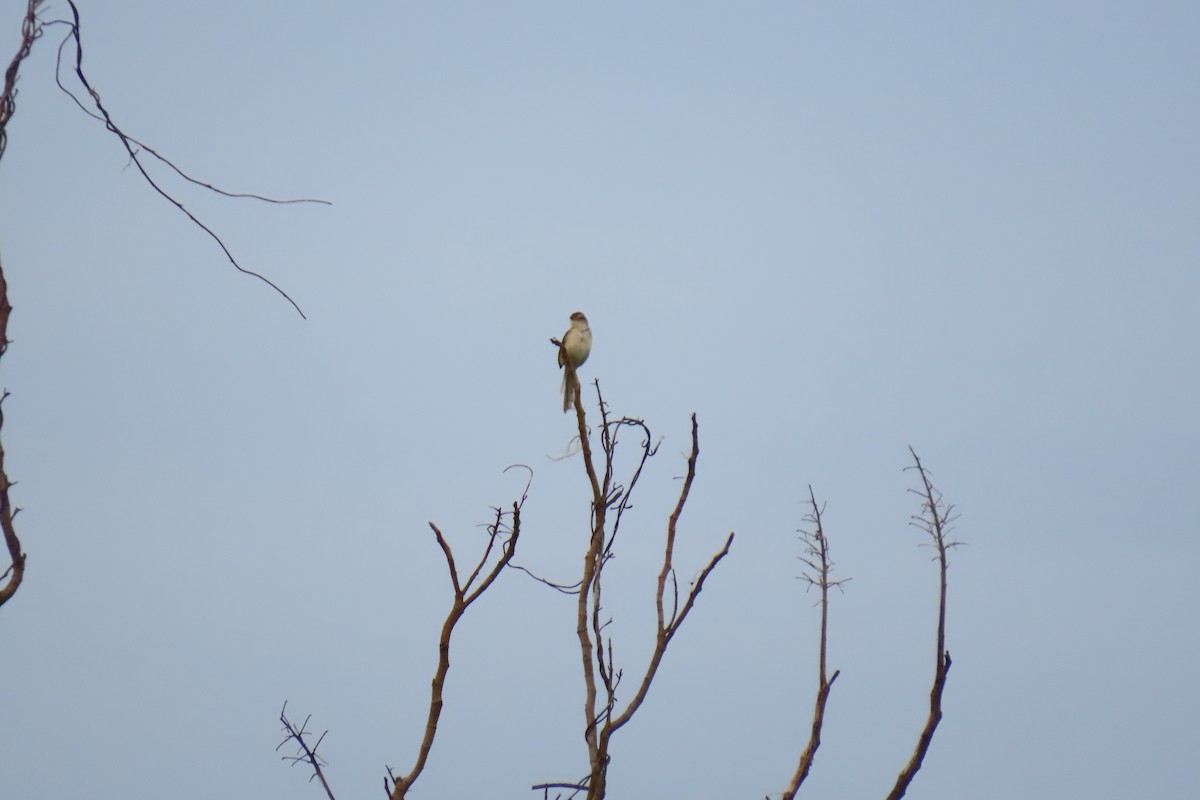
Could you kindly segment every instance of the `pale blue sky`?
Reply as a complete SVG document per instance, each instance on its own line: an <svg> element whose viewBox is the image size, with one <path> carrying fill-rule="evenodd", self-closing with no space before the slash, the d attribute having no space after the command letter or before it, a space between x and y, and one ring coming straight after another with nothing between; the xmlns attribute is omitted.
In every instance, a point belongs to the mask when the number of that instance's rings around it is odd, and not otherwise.
<svg viewBox="0 0 1200 800"><path fill-rule="evenodd" d="M735 530L738 538L670 651L647 705L615 741L611 797L759 798L784 788L806 736L814 683L816 612L796 576L807 483L823 498L839 574L853 579L831 608L830 668L840 668L807 797L883 797L916 742L931 680L936 573L915 529L906 445L914 445L962 516L951 574L946 716L910 798L1195 798L1200 792L1199 669L1200 407L1200 8L1192 3L715 3L83 3L85 67L119 124L197 175L233 190L329 198L336 205L272 207L179 191L244 262L284 286L310 316L305 322L264 286L233 271L214 244L144 185L116 141L53 86L54 30L27 61L0 175L0 247L14 308L3 374L6 447L29 565L25 586L0 612L0 792L6 797L320 798L320 789L275 755L281 702L330 732L322 749L341 800L378 794L385 763L401 770L415 758L449 585L426 520L437 520L466 559L492 506L511 502L524 482L502 468L519 461L535 468L519 561L556 578L572 579L587 535L587 487L578 460L552 461L571 437L551 345L575 309L587 312L597 340L583 378L599 378L614 412L642 417L666 440L648 472L606 594L621 663L637 674L647 651L656 556L687 446L688 414L699 413L702 455L677 562L687 577ZM581 687L571 601L512 572L468 615L457 633L442 728L416 796L532 798L529 785L585 773ZM12 57L24 3L0 2L0 57Z"/></svg>

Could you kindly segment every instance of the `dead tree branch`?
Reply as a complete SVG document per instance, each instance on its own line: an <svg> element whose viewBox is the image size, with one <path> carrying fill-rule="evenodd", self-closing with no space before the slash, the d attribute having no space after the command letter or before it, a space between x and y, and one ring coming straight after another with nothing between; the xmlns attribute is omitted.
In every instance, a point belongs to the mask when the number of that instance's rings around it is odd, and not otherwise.
<svg viewBox="0 0 1200 800"><path fill-rule="evenodd" d="M490 588L512 559L520 536L521 510L528 495L529 483L527 483L520 499L514 502L509 512L497 507L492 520L486 527L487 541L482 554L464 582L461 576L451 545L435 523L428 523L445 558L453 592L452 604L442 627L438 645L438 660L431 686L431 697L425 730L414 766L406 775L397 776L390 766L385 766L387 773L384 779L385 792L391 800L403 800L424 769L437 732L439 719L444 705L443 694L450 663L449 659L451 638L455 627L471 604ZM323 762L315 754L321 740L309 748L304 738L306 722L298 730L281 714L288 736L280 746L290 740L295 740L300 748L298 755L285 759L297 763L305 763L311 766L332 800L333 796L322 771ZM497 551L501 554L489 565Z"/></svg>
<svg viewBox="0 0 1200 800"><path fill-rule="evenodd" d="M799 558L809 567L801 576L807 583L809 589L816 587L820 595L819 604L821 611L819 643L818 689L814 705L809 741L802 753L796 770L788 787L782 795L783 800L792 800L808 775L816 753L820 745L825 709L832 685L841 672L836 670L827 680L827 642L829 589L843 584L850 579L832 580L831 575L834 564L830 556L828 540L823 527L822 517L823 509L817 502L810 484L809 488L811 512L804 518L812 527L801 531L806 553Z"/></svg>
<svg viewBox="0 0 1200 800"><path fill-rule="evenodd" d="M600 415L599 436L604 459L599 469L592 448L580 391L575 394L576 421L583 463L591 491L591 528L577 597L576 623L585 688L584 709L586 724L584 734L589 760L589 777L569 787L587 791L588 800L605 798L611 736L631 720L647 696L669 644L691 612L707 578L729 551L734 538L733 532L698 575L684 598L680 595L674 562L678 525L695 478L698 455L698 423L694 413L691 419L692 448L687 460L687 472L675 507L668 520L663 560L656 587L656 644L632 697L619 712L617 692L625 672L616 664L613 640L604 633L610 621L602 615L603 572L613 556L613 549L625 512L631 508L631 499L648 459L658 451L643 420L627 417L611 420L597 380L595 384ZM617 482L615 461L621 432L631 428L642 435L640 456L626 486ZM576 380L568 358L566 380Z"/></svg>
<svg viewBox="0 0 1200 800"><path fill-rule="evenodd" d="M722 546L694 580L682 609L678 607L679 595L673 560L678 523L694 481L698 456L698 423L695 413L691 418L692 449L687 461L687 473L675 508L668 521L663 564L657 581L656 598L657 626L656 645L639 688L621 715L611 722L606 738L629 721L643 702L651 684L655 677L670 641L678 631L690 613L708 577L722 559L728 554L735 535L731 532ZM669 578L672 584L672 607L668 614L665 605L666 586Z"/></svg>
<svg viewBox="0 0 1200 800"><path fill-rule="evenodd" d="M141 159L142 153L147 153L165 164L187 181L230 197L248 197L274 203L308 202L329 203L325 201L305 198L296 200L276 200L258 195L227 192L188 175L173 163L137 139L124 132L115 122L83 70L83 51L79 13L74 0L67 0L74 21L56 20L49 24L65 24L70 30L59 48L60 63L66 42L73 42L75 47L74 73L90 97L96 111L91 111L71 92L65 87L59 77L60 70L56 67L56 79L59 85L87 114L104 122L106 128L120 139L132 162L149 185L162 197L175 207L217 243L227 259L237 270L266 284L288 301L302 318L307 318L294 299L278 285L260 273L243 267L234 256L221 237L191 212L176 198L151 177Z"/></svg>
<svg viewBox="0 0 1200 800"><path fill-rule="evenodd" d="M520 533L521 509L527 496L528 484L526 490L519 501L514 502L510 512L496 507L493 520L487 527L488 539L482 555L465 581L461 580L451 546L439 528L433 522L428 523L446 560L454 597L440 634L438 648L438 662L432 682L430 703L425 731L414 766L406 775L396 776L388 766L384 784L391 800L403 800L424 769L436 735L443 704L443 694L450 663L449 659L451 638L455 627L469 606L491 587L499 575L510 563L515 552ZM488 568L488 563L498 547L501 556Z"/></svg>
<svg viewBox="0 0 1200 800"><path fill-rule="evenodd" d="M317 198L273 198L254 193L240 192L231 192L188 174L173 162L142 141L126 134L126 138L141 150L149 154L178 175L182 179L195 185L221 195L231 198L253 199L268 203L281 205L306 203L326 205L333 205L330 201ZM83 113L107 125L107 121L105 117L89 109L70 88L62 82L62 65L64 50L67 44L74 40L71 32L59 44L55 73L56 84L79 108ZM63 20L54 20L47 24L71 24Z"/></svg>
<svg viewBox="0 0 1200 800"><path fill-rule="evenodd" d="M13 521L19 510L12 505L9 491L13 483L7 475L4 464L5 452L0 442L0 525L11 565L0 574L0 607L13 597L23 582L27 557L23 551ZM15 110L16 88L21 63L30 53L33 43L41 35L42 26L36 15L43 0L29 0L22 26L22 36L17 52L5 71L3 90L0 96L0 159L4 154L7 141L6 127ZM1 265L0 268L0 359L6 353L8 344L7 327L12 309L7 292L7 282ZM5 390L0 395L0 430L4 421L2 405L9 392Z"/></svg>
<svg viewBox="0 0 1200 800"><path fill-rule="evenodd" d="M920 768L927 753L935 731L942 717L942 696L948 672L952 663L949 651L945 648L945 630L948 562L947 551L960 543L948 538L950 527L956 518L953 505L945 503L941 493L933 486L930 474L910 445L910 452L915 463L907 468L918 472L921 488L909 490L921 497L922 505L921 512L913 516L910 524L923 530L931 537L936 553L935 559L939 565L939 600L934 679L930 695L930 711L911 759L899 775L887 800L900 800Z"/></svg>
<svg viewBox="0 0 1200 800"><path fill-rule="evenodd" d="M24 553L14 525L14 520L20 510L12 505L9 490L13 484L8 477L4 465L5 451L0 442L0 523L11 564L0 576L0 581L4 581L0 588L0 607L13 597L23 581L27 557ZM1 269L0 272L0 357L7 346L6 330L8 317L11 310L7 300L6 287ZM8 392L4 391L0 396L0 429L4 421L2 404L4 399L8 397Z"/></svg>
<svg viewBox="0 0 1200 800"><path fill-rule="evenodd" d="M309 765L313 771L310 781L314 777L319 779L329 799L336 800L321 768L325 763L316 753L327 732L322 733L315 744L310 746L304 737L308 734L307 727L312 715L305 719L304 723L297 728L286 716L286 700L281 711L280 718L286 737L276 748L276 752L290 741L296 741L298 749L295 756L282 756L283 760L291 762L293 766L300 763Z"/></svg>

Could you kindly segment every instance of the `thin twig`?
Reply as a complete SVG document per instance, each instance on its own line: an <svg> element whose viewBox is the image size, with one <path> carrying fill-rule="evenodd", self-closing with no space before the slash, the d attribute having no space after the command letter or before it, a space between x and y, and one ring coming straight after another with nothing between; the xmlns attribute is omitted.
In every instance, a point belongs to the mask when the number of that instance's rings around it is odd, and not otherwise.
<svg viewBox="0 0 1200 800"><path fill-rule="evenodd" d="M178 200L159 185L149 174L139 156L143 150L169 165L184 178L199 185L218 190L201 181L191 178L169 161L124 132L114 121L111 115L102 102L99 94L86 77L82 67L83 55L79 13L74 0L67 0L72 12L73 22L61 21L70 28L68 40L74 40L76 51L74 71L80 82L88 92L107 129L119 138L134 164L143 177L156 192L174 206L215 241L231 264L242 273L254 277L267 284L291 304L302 318L307 318L294 299L284 290L262 274L243 267L237 260L219 235L201 221ZM75 96L68 92L78 105L83 106Z"/></svg>
<svg viewBox="0 0 1200 800"><path fill-rule="evenodd" d="M188 182L229 198L252 199L279 205L308 203L312 204L333 205L331 201L317 198L274 198L254 193L230 192L212 184L194 177L185 172L171 160L160 154L156 150L135 137L126 135L128 139L140 149L148 153ZM56 83L62 92L72 99L83 113L103 123L106 122L105 118L86 107L73 91L62 82L62 63L65 47L73 38L73 34L69 32L59 44L56 62L55 77ZM65 20L50 20L45 25L61 24L73 27L72 23Z"/></svg>
<svg viewBox="0 0 1200 800"><path fill-rule="evenodd" d="M533 579L563 594L576 595L579 591L580 583L566 584L555 582L538 575L529 569L519 564L510 563L508 567L521 571Z"/></svg>
<svg viewBox="0 0 1200 800"><path fill-rule="evenodd" d="M291 762L293 766L301 763L309 765L315 774L309 778L315 777L319 779L329 799L336 800L322 770L323 760L317 755L317 751L327 732L322 733L315 744L310 746L304 738L308 733L306 729L311 715L298 728L286 717L286 708L287 702L285 701L281 710L280 719L284 726L283 730L287 734L284 739L277 747L276 752L290 741L295 741L299 748L296 756L282 756L283 760Z"/></svg>

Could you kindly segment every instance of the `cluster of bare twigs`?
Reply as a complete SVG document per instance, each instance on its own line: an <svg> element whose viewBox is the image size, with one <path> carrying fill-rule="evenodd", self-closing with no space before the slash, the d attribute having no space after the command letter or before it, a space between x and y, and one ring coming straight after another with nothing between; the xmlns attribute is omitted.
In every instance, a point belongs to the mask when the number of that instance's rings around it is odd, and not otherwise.
<svg viewBox="0 0 1200 800"><path fill-rule="evenodd" d="M949 538L950 527L957 518L953 505L945 502L941 493L934 487L930 473L910 445L910 452L915 463L906 469L917 471L921 484L920 488L910 490L922 499L922 511L912 517L910 524L924 531L930 536L939 568L939 597L934 679L930 695L930 708L926 723L920 735L912 757L899 776L887 800L901 800L920 768L927 753L935 731L942 717L942 696L952 658L945 644L948 557L948 550L959 546L960 542Z"/></svg>
<svg viewBox="0 0 1200 800"><path fill-rule="evenodd" d="M311 746L305 736L312 736L307 730L307 726L311 718L310 714L299 727L295 726L286 715L287 702L285 700L279 718L286 736L276 749L277 752L292 740L297 744L296 754L291 756L283 756L283 760L290 762L293 766L297 764L305 764L311 767L313 771L310 781L314 778L319 779L329 799L334 800L334 796L325 777L322 767L326 764L316 753L327 732L323 732Z"/></svg>
<svg viewBox="0 0 1200 800"><path fill-rule="evenodd" d="M840 671L827 678L827 645L829 590L842 585L850 579L832 580L831 575L834 564L830 555L829 544L822 522L823 506L818 504L813 489L809 486L809 500L811 510L805 519L812 527L801 531L801 536L806 552L799 558L809 567L801 576L810 589L815 587L819 590L820 623L818 669L818 688L815 701L809 741L802 753L796 770L788 787L782 794L783 800L792 800L809 773L816 753L820 745L825 710L832 685L839 675Z"/></svg>
<svg viewBox="0 0 1200 800"><path fill-rule="evenodd" d="M911 524L926 532L931 538L939 568L939 608L936 640L937 654L929 714L910 760L899 774L887 799L896 800L903 797L922 764L942 715L941 700L951 660L945 645L945 627L948 561L946 551L961 544L948 538L950 526L956 518L952 505L946 503L914 450L910 448L914 464L907 468L917 472L921 482L920 488L910 490L922 498L921 512L913 516ZM821 733L830 689L841 672L837 671L827 678L827 654L829 589L843 585L848 579L832 580L831 575L833 565L822 517L824 509L818 503L810 485L809 490L810 511L804 520L812 527L801 531L805 552L800 558L808 568L801 576L810 589L816 587L821 595L818 604L821 610L819 637L818 684L808 744L802 752L798 766L787 788L782 794L783 800L793 800L808 775L821 740Z"/></svg>

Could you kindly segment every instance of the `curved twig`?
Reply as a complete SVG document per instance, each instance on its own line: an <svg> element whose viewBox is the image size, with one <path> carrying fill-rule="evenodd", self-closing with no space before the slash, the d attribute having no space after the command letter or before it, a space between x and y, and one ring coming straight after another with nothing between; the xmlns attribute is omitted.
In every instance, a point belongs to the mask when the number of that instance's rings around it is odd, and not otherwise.
<svg viewBox="0 0 1200 800"><path fill-rule="evenodd" d="M258 279L272 288L292 305L302 318L307 317L293 298L274 282L260 273L243 267L237 260L218 234L202 222L178 200L159 185L149 174L139 157L140 152L144 151L165 162L186 179L196 184L220 191L201 181L191 178L154 151L124 132L116 123L87 78L82 68L83 52L80 30L80 16L74 0L66 0L72 12L73 22L57 21L69 26L68 40L74 40L76 50L74 71L80 82L88 92L107 129L119 138L134 164L143 177L156 192L174 206L217 243L229 262L240 272ZM232 196L248 196L271 202L283 202L252 195L236 195L220 192ZM73 94L67 92L83 110L88 111Z"/></svg>

